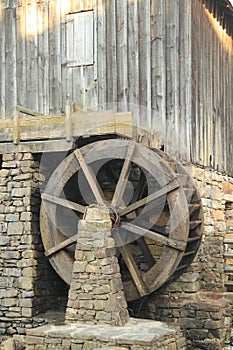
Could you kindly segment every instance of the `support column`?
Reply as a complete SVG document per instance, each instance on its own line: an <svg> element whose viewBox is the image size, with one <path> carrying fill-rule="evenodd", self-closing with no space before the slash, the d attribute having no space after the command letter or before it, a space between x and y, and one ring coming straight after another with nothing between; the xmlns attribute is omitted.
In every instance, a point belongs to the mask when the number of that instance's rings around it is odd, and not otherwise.
<svg viewBox="0 0 233 350"><path fill-rule="evenodd" d="M73 268L73 277L69 293L66 315L66 323L81 321L91 323L97 323L102 322L114 325L124 325L129 319L126 300L124 294L119 265L115 253L115 244L114 240L111 236L112 223L110 219L108 208L96 206L87 208L85 220L80 220L78 230L79 233L77 243L75 255L75 260Z"/></svg>

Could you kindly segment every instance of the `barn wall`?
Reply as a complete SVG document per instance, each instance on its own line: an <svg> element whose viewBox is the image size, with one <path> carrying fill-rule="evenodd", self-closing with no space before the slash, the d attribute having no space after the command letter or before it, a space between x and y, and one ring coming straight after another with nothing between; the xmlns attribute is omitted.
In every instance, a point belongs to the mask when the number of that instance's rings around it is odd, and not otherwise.
<svg viewBox="0 0 233 350"><path fill-rule="evenodd" d="M222 30L218 28L199 0L190 1L180 0L126 0L72 0L64 2L60 0L32 1L26 0L10 1L4 0L1 7L0 38L1 52L6 52L0 58L0 118L12 117L16 104L47 114L58 114L65 111L66 100L71 100L74 104L74 110L105 108L110 102L119 102L121 110L129 109L134 111L134 124L158 135L159 145L164 145L165 150L181 160L212 167L233 174L232 155L232 81L233 72L232 57L232 39ZM93 46L94 64L82 66L69 64L70 52L74 52L75 28L68 13L94 10L93 32L94 38ZM86 36L87 44L91 37Z"/></svg>

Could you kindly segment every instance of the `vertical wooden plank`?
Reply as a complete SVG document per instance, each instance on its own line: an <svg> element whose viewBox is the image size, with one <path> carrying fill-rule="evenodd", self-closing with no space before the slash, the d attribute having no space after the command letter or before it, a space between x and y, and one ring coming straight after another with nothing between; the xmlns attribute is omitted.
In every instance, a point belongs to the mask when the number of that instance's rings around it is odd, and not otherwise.
<svg viewBox="0 0 233 350"><path fill-rule="evenodd" d="M68 65L67 60L69 58L73 58L74 52L73 54L74 45L73 47L74 37L74 22L73 15L67 15L66 18L66 25L65 29L66 33L64 33L64 39L66 43L65 48L66 46L66 51L64 57L65 73L67 74L66 79L66 100L73 100L73 69ZM76 82L75 87L76 88L77 83Z"/></svg>
<svg viewBox="0 0 233 350"><path fill-rule="evenodd" d="M49 20L48 7L48 3L42 3L37 5L38 7L38 14L40 18L39 26L38 31L38 67L39 65L38 72L38 86L39 90L38 103L38 111L46 115L50 114L49 113L49 51L48 30Z"/></svg>
<svg viewBox="0 0 233 350"><path fill-rule="evenodd" d="M139 92L139 41L138 43L139 38L138 15L139 17L138 0L134 1L129 1L128 4L128 53L127 51L128 57L128 99L129 103L133 104L138 106L140 102L139 97L140 93Z"/></svg>
<svg viewBox="0 0 233 350"><path fill-rule="evenodd" d="M207 80L207 85L208 103L208 111L206 116L207 120L207 141L206 146L207 146L206 150L207 154L207 162L208 166L212 167L212 134L213 126L212 128L213 114L213 97L212 99L213 91L213 85L212 81L213 69L213 65L214 45L214 41L209 39L212 38L212 33L213 29L210 25L209 27L209 31L207 37L207 42L209 53L209 57L207 70L209 76Z"/></svg>
<svg viewBox="0 0 233 350"><path fill-rule="evenodd" d="M202 71L201 75L202 83L202 119L202 132L203 138L202 136L203 142L202 141L203 155L203 160L202 158L203 165L208 166L209 164L207 149L208 147L208 130L207 132L208 126L208 114L210 109L209 100L209 95L207 90L209 71L208 72L207 68L209 65L209 52L208 47L209 33L207 20L204 12L204 8L202 5L202 14L203 12L202 21L202 53L203 51L202 58Z"/></svg>
<svg viewBox="0 0 233 350"><path fill-rule="evenodd" d="M191 127L191 160L194 164L195 163L197 158L196 149L197 136L196 135L196 116L197 112L196 110L197 88L197 11L196 9L197 5L196 0L195 0L193 1L192 2L192 26L191 30L192 50L192 102L191 107L192 105Z"/></svg>
<svg viewBox="0 0 233 350"><path fill-rule="evenodd" d="M26 107L34 110L38 110L38 52L37 29L37 7L35 1L26 6L26 64L26 68L27 90L27 96Z"/></svg>
<svg viewBox="0 0 233 350"><path fill-rule="evenodd" d="M27 104L26 81L26 11L25 6L21 6L16 9L17 27L17 32L16 30L17 41L16 50L17 60L17 104L22 106L26 106Z"/></svg>
<svg viewBox="0 0 233 350"><path fill-rule="evenodd" d="M128 44L127 46L128 38L128 32L127 27L128 23L127 18L127 1L116 0L117 14L117 66L118 88L118 101L121 105L121 110L127 110L128 94L128 61L127 56Z"/></svg>
<svg viewBox="0 0 233 350"><path fill-rule="evenodd" d="M6 69L5 64L5 22L6 18L5 13L5 11L2 7L1 12L0 31L0 48L1 52L0 59L0 119L3 118L1 119L5 118L5 78L6 74L5 69Z"/></svg>
<svg viewBox="0 0 233 350"><path fill-rule="evenodd" d="M152 122L152 130L156 130L159 134L162 144L165 140L166 130L166 59L165 50L166 43L165 16L165 2L162 0L158 1L153 1L151 4L151 79L152 83L151 90L151 105L153 113Z"/></svg>
<svg viewBox="0 0 233 350"><path fill-rule="evenodd" d="M60 44L61 34L60 11L61 6L60 5L60 0L50 0L49 5L49 51L50 63L49 70L50 92L50 113L55 114L60 112L61 108L61 48Z"/></svg>
<svg viewBox="0 0 233 350"><path fill-rule="evenodd" d="M140 106L142 106L141 111L141 125L148 130L152 129L151 128L151 32L151 22L150 18L151 4L151 0L145 0L143 1L139 1L139 39L140 61L140 69L139 73L140 79Z"/></svg>
<svg viewBox="0 0 233 350"><path fill-rule="evenodd" d="M104 107L107 101L106 100L106 93L107 87L106 89L107 84L106 79L107 74L106 73L106 20L105 5L105 1L103 0L96 0L97 22L97 39L98 43L97 54L97 69L98 91L98 105Z"/></svg>
<svg viewBox="0 0 233 350"><path fill-rule="evenodd" d="M202 75L201 77L202 61L202 47L201 40L202 42L201 29L202 25L201 6L198 0L196 0L196 5L197 15L196 19L197 27L197 45L196 58L197 66L196 64L197 73L197 77L196 75L197 80L196 82L197 86L196 103L196 117L195 121L194 128L196 128L196 161L198 164L202 164L202 130L202 116L201 95L202 97L201 83Z"/></svg>
<svg viewBox="0 0 233 350"><path fill-rule="evenodd" d="M16 79L16 9L7 8L9 9L5 9L6 20L5 25L6 23L5 30L5 51L4 49L5 59L6 74L5 85L5 95L6 113L6 117L14 117L15 107L17 102Z"/></svg>
<svg viewBox="0 0 233 350"><path fill-rule="evenodd" d="M202 139L203 141L202 128L202 104L201 106L202 92L201 88L202 80L202 75L201 77L202 69L202 46L201 42L202 40L201 31L202 23L201 8L199 3L197 0L197 55L197 88L196 113L197 111L196 120L197 137L196 142L196 152L197 158L196 160L198 164L202 164L203 155L202 151L202 147L203 143L201 145L200 142Z"/></svg>
<svg viewBox="0 0 233 350"><path fill-rule="evenodd" d="M216 133L217 117L218 113L217 106L217 96L218 88L216 84L218 75L218 70L214 69L213 68L212 75L212 93L213 119L212 126L213 130L212 137L212 164L215 169L217 164L216 159ZM212 39L214 51L214 54L212 60L212 64L215 68L218 61L218 41L214 27L212 30Z"/></svg>
<svg viewBox="0 0 233 350"><path fill-rule="evenodd" d="M92 10L93 8L93 0L84 0L84 6L85 10Z"/></svg>
<svg viewBox="0 0 233 350"><path fill-rule="evenodd" d="M233 118L231 117L233 114L233 107L232 103L233 99L233 89L228 89L228 93L227 110L228 121L227 130L227 140L229 140L226 145L227 149L227 164L226 171L227 169L229 174L233 175L233 161L232 163L233 155L233 137L232 133L233 127ZM228 68L229 74L227 74L227 86L233 86L233 52L232 39L229 35L227 42L228 40L227 48L228 46Z"/></svg>
<svg viewBox="0 0 233 350"><path fill-rule="evenodd" d="M67 16L68 11L69 13L69 9L65 6L64 6L64 2L61 1L61 58L62 64L61 69L61 73L62 87L61 85L62 95L61 108L62 112L65 112L66 102L68 100L67 93L67 86L68 70L66 62L67 56L67 45L66 40L67 22L66 24ZM66 2L65 2L66 5L68 3Z"/></svg>
<svg viewBox="0 0 233 350"><path fill-rule="evenodd" d="M179 30L179 1L175 0L166 0L166 24L167 22L166 30L167 34L166 41L166 46L167 50L166 55L166 59L167 91L166 100L167 98L167 133L166 150L174 156L178 157L179 151L179 131L180 127L179 112L179 91L178 74L179 70L178 61L179 50L177 41Z"/></svg>
<svg viewBox="0 0 233 350"><path fill-rule="evenodd" d="M180 88L179 95L180 117L179 146L179 159L185 161L190 161L191 146L190 145L191 139L190 135L191 129L191 68L192 70L191 61L191 51L192 47L191 42L191 3L184 0L180 0L179 5L179 15L180 19L179 32L179 82Z"/></svg>
<svg viewBox="0 0 233 350"><path fill-rule="evenodd" d="M117 60L116 27L116 0L112 0L106 7L106 78L107 82L106 86L107 98L106 96L108 102L117 102ZM101 85L101 80L99 80L99 84Z"/></svg>

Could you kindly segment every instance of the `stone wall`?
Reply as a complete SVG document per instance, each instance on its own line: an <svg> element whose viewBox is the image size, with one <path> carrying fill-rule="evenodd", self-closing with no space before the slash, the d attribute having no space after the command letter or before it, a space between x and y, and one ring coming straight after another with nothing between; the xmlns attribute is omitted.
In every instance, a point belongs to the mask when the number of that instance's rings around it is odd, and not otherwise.
<svg viewBox="0 0 233 350"><path fill-rule="evenodd" d="M0 334L4 334L25 333L25 328L41 325L41 320L37 322L34 317L45 310L55 302L55 294L56 296L54 272L45 258L39 232L39 218L40 200L39 183L40 179L39 170L39 164L30 153L18 153L16 154L4 154L2 160L2 166L0 172Z"/></svg>
<svg viewBox="0 0 233 350"><path fill-rule="evenodd" d="M132 315L138 317L143 317L175 323L181 326L189 343L190 349L199 348L197 344L203 349L222 349L225 342L229 342L230 332L232 319L231 314L232 296L228 293L229 300L224 300L227 289L226 280L229 280L229 267L227 270L225 266L233 263L231 259L226 260L226 235L231 238L232 231L233 179L222 175L213 171L192 166L187 169L194 180L202 199L204 215L204 231L200 248L196 257L190 266L186 269L182 275L175 279L173 278L165 285L153 294L140 302L133 303L132 308ZM228 276L225 274L228 270Z"/></svg>
<svg viewBox="0 0 233 350"><path fill-rule="evenodd" d="M225 284L229 292L233 292L233 202L229 201L226 201L226 207L225 211L226 219L226 233L224 241L224 254L226 262L225 267Z"/></svg>

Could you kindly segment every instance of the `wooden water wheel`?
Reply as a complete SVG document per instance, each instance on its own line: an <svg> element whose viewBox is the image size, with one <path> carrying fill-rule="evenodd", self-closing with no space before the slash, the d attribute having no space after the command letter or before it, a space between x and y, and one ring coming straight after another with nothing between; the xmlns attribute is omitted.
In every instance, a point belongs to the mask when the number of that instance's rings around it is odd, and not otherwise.
<svg viewBox="0 0 233 350"><path fill-rule="evenodd" d="M200 244L203 223L201 201L190 177L182 166L163 152L149 148L129 140L110 139L92 143L76 150L61 162L50 178L42 196L41 215L40 220L41 232L46 254L55 270L67 284L71 283L75 244L78 234L77 230L78 222L83 216L87 206L95 203L108 206L113 224L112 233L116 243L117 254L120 265L125 294L128 301L134 300L151 293L160 287L179 271L188 266L194 257Z"/></svg>

